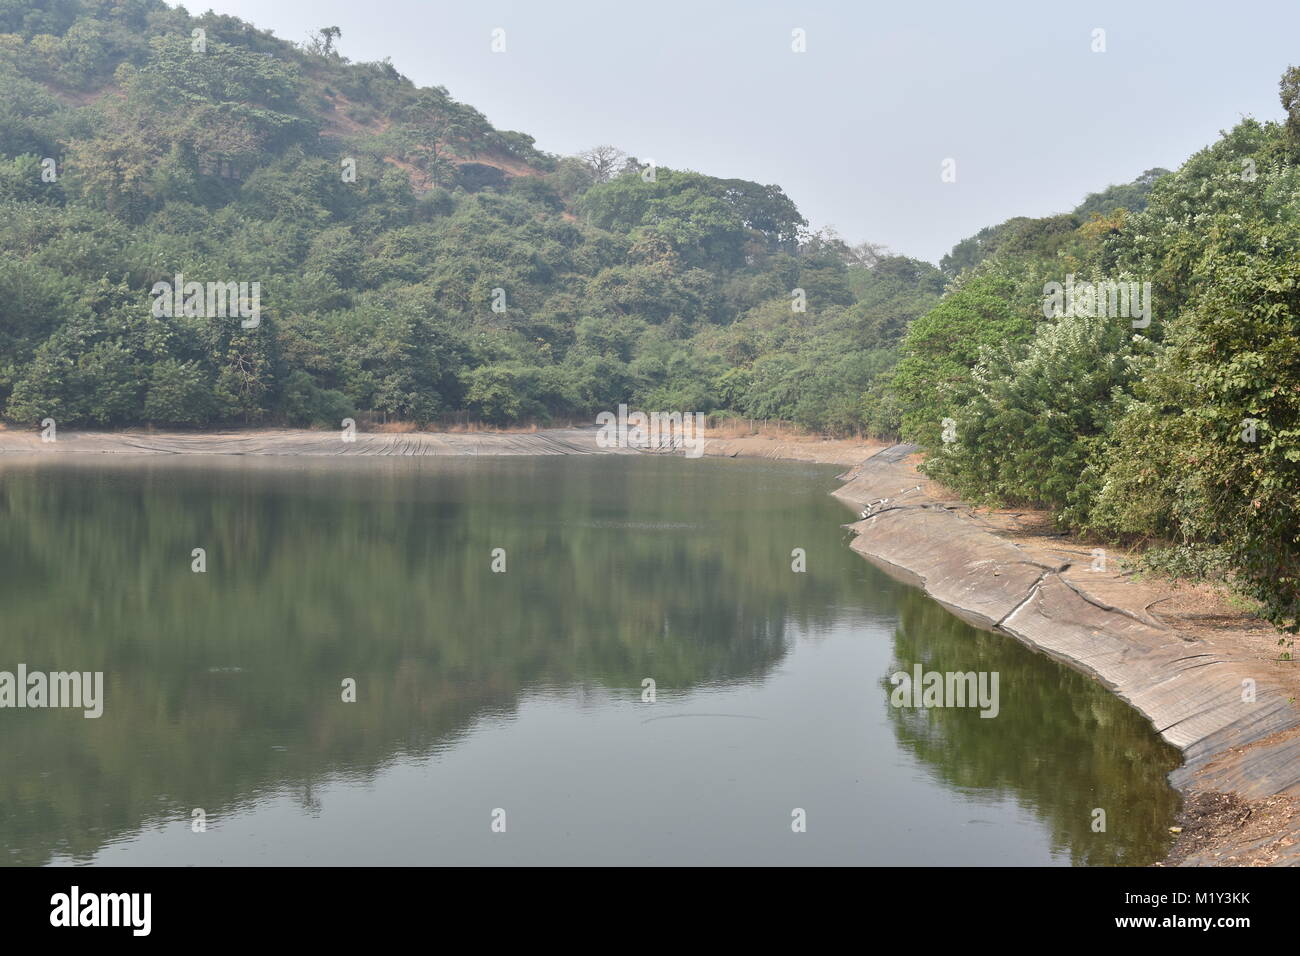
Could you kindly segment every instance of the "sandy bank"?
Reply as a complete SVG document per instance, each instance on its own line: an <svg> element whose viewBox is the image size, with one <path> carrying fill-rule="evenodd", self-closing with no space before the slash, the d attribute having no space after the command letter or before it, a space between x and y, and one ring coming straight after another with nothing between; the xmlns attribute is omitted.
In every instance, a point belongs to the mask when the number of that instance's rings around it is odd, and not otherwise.
<svg viewBox="0 0 1300 956"><path fill-rule="evenodd" d="M1098 679L1149 719L1161 736L1184 753L1185 764L1171 775L1171 783L1186 795L1183 829L1169 860L1186 865L1300 865L1300 710L1296 706L1296 664L1278 661L1277 632L1228 607L1210 618L1236 617L1235 626L1204 620L1204 607L1167 583L1135 579L1110 558L1106 570L1095 571L1093 550L1036 529L1027 532L1016 512L977 512L916 472L912 445L884 449L848 473L836 496L869 516L853 524L853 549L899 578L917 584L954 613L980 627L1003 632Z"/></svg>
<svg viewBox="0 0 1300 956"><path fill-rule="evenodd" d="M123 455L209 455L313 457L342 456L419 456L428 455L473 456L627 454L676 454L683 453L601 448L597 443L597 427L593 427L548 429L531 432L356 432L355 441L344 442L339 431L279 429L256 429L201 432L167 432L145 431L98 432L59 430L56 442L43 442L38 431L0 430L0 455L112 454ZM706 438L703 454L714 457L779 459L852 466L880 447L878 443L813 438L739 437L723 436Z"/></svg>

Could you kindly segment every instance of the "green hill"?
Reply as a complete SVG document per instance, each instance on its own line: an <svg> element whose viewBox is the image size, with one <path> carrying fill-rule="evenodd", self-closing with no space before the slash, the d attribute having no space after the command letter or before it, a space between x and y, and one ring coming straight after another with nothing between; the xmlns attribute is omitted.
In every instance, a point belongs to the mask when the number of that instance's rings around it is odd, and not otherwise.
<svg viewBox="0 0 1300 956"><path fill-rule="evenodd" d="M805 221L779 187L644 165L609 148L567 159L541 153L526 134L500 130L441 88L418 88L388 63L351 63L339 55L333 29L302 49L224 15L194 17L153 0L0 3L0 202L0 245L0 404L11 421L103 426L276 422L337 424L344 415L429 422L457 412L493 423L586 417L625 401L637 406L777 418L844 433L867 425L860 396L885 366L906 323L935 303L943 285L933 266L895 256L869 269L838 239L807 234ZM250 329L230 316L152 315L155 283L258 283L258 324Z"/></svg>

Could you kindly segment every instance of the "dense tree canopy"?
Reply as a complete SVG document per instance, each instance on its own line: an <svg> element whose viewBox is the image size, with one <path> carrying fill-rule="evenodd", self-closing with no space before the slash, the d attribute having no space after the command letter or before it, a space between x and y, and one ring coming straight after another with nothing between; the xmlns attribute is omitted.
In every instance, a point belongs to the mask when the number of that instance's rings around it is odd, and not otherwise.
<svg viewBox="0 0 1300 956"><path fill-rule="evenodd" d="M1011 221L958 245L944 267L959 274L956 290L908 328L890 386L897 395L903 431L931 452L926 469L971 499L1051 507L1063 526L1104 536L1173 543L1191 568L1217 567L1255 599L1274 622L1293 630L1300 620L1300 167L1295 69L1281 81L1286 125L1246 119L1172 173L1151 169L1134 184L1095 194L1071 216ZM1048 284L1068 279L1081 283L1121 283L1145 291L1151 322L1107 308L1052 314L1045 306Z"/></svg>
<svg viewBox="0 0 1300 956"><path fill-rule="evenodd" d="M337 422L344 414L427 423L458 412L493 423L590 417L619 403L788 420L841 433L872 426L862 395L890 366L906 324L939 300L943 280L929 264L883 254L865 261L832 234L815 235L780 187L647 165L606 145L567 159L539 153L528 135L500 131L441 87L417 88L387 63L349 63L338 28L324 28L301 49L228 16L195 16L153 0L50 0L35 4L0 3L0 242L6 255L0 273L0 409L23 424L51 416L69 425ZM186 283L259 283L260 317L255 327L206 313L152 316L153 288L178 276Z"/></svg>

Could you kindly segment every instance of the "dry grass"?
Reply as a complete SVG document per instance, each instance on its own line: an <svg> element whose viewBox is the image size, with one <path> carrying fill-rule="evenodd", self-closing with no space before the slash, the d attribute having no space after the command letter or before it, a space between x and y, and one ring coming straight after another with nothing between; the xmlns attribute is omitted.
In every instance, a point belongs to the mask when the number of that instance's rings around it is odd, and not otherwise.
<svg viewBox="0 0 1300 956"><path fill-rule="evenodd" d="M531 423L508 426L497 426L475 421L471 422L452 423L444 426L440 426L438 430L454 433L530 434L535 433L546 427L567 427L567 426L555 424L547 426Z"/></svg>
<svg viewBox="0 0 1300 956"><path fill-rule="evenodd" d="M823 441L834 437L854 441L865 440L858 436L831 436L814 432L793 423L754 419L726 418L708 422L705 432L707 438L728 439L755 437L760 437L789 442L802 442Z"/></svg>
<svg viewBox="0 0 1300 956"><path fill-rule="evenodd" d="M548 428L559 428L572 427L572 423L564 422L539 423L529 422L506 426L500 426L473 420L453 420L433 423L423 428L413 422L406 421L378 422L368 422L364 424L364 431L388 434L422 432L460 434L532 434Z"/></svg>

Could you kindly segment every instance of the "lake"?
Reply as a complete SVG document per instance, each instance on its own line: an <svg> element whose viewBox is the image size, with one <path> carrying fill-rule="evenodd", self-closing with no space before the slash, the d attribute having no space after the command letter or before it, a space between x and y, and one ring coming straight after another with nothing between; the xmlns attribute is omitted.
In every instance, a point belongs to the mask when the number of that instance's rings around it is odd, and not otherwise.
<svg viewBox="0 0 1300 956"><path fill-rule="evenodd" d="M0 708L0 862L8 864L658 864L1145 865L1164 857L1180 799L1164 779L1180 758L1139 715L1094 682L1001 636L975 630L848 550L849 510L828 495L838 468L791 463L640 456L362 458L358 459L81 456L0 458L0 670L103 672L103 716L90 720L76 709ZM891 674L923 672L998 674L997 716L967 706L893 707Z"/></svg>

